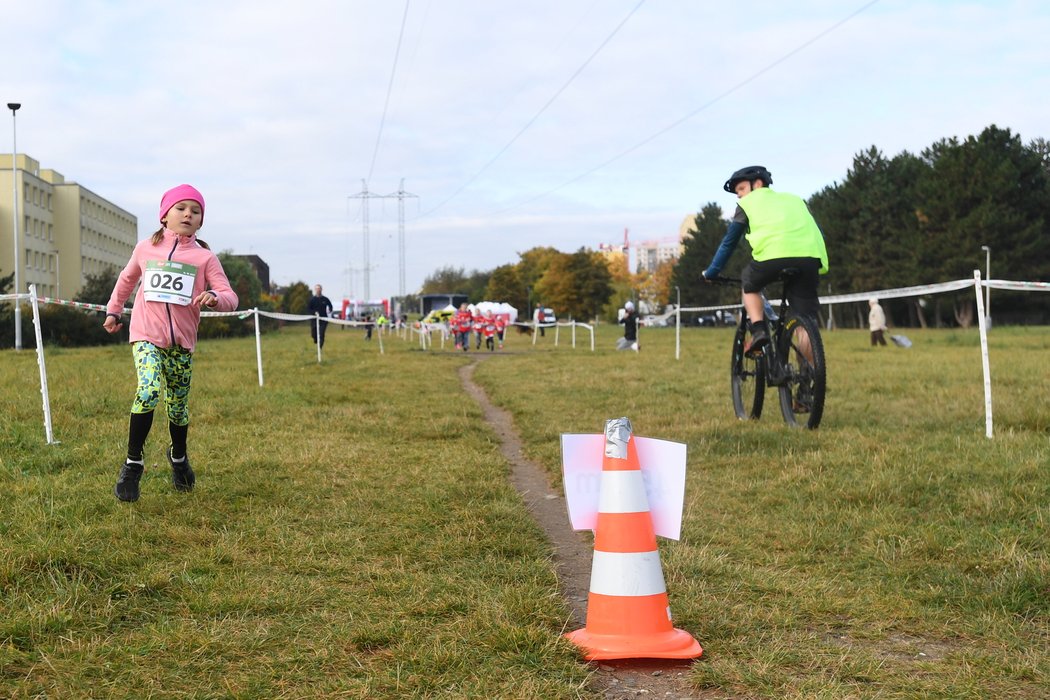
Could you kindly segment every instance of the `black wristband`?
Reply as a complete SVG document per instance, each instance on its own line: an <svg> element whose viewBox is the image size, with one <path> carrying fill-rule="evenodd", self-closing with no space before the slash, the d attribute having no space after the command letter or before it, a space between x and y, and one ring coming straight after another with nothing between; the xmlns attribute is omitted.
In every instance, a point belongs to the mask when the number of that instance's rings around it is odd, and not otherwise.
<svg viewBox="0 0 1050 700"><path fill-rule="evenodd" d="M120 321L122 317L118 314L107 312L106 316L109 317L113 317L115 320Z"/></svg>

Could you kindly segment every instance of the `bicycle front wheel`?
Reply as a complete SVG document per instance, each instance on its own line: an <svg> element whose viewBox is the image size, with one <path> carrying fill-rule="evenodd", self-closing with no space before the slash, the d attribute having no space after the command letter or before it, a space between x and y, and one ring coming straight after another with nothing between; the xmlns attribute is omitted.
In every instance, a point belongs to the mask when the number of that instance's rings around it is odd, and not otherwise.
<svg viewBox="0 0 1050 700"><path fill-rule="evenodd" d="M765 388L764 359L748 357L744 351L750 339L746 321L737 328L732 349L731 376L731 388L735 414L741 420L756 420L760 418L763 408Z"/></svg>
<svg viewBox="0 0 1050 700"><path fill-rule="evenodd" d="M825 355L819 328L816 321L807 316L791 316L787 321L778 339L778 359L784 363L786 380L779 388L781 410L787 425L816 429L820 424L824 408L826 388L826 370Z"/></svg>

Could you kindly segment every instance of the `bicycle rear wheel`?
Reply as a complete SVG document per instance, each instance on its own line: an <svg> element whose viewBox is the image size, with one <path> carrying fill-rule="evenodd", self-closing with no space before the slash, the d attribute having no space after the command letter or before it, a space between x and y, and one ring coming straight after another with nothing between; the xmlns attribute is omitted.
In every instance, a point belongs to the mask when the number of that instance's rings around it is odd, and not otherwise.
<svg viewBox="0 0 1050 700"><path fill-rule="evenodd" d="M739 326L735 335L732 350L731 377L731 388L735 414L740 420L759 419L763 408L765 388L764 359L747 357L744 351L750 339L746 321Z"/></svg>
<svg viewBox="0 0 1050 700"><path fill-rule="evenodd" d="M826 368L824 348L817 323L807 316L792 316L788 318L778 340L779 357L785 364L786 380L779 388L781 410L786 423L791 426L815 429L820 425L824 408L826 388Z"/></svg>

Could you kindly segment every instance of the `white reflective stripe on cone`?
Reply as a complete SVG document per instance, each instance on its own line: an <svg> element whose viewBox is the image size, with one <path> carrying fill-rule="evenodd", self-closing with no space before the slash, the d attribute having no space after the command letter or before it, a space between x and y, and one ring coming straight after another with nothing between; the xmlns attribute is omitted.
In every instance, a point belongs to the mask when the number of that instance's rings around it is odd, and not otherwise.
<svg viewBox="0 0 1050 700"><path fill-rule="evenodd" d="M618 553L595 550L593 556L590 592L612 596L646 596L667 592L657 551L636 553Z"/></svg>
<svg viewBox="0 0 1050 700"><path fill-rule="evenodd" d="M602 471L599 498L598 513L633 513L650 511L641 470Z"/></svg>

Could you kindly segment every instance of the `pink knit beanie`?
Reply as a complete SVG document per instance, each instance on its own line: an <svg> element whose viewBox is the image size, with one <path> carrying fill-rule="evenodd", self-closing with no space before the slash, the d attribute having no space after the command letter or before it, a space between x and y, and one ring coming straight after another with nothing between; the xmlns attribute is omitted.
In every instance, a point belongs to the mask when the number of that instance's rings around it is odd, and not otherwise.
<svg viewBox="0 0 1050 700"><path fill-rule="evenodd" d="M181 184L165 192L161 200L159 217L161 221L165 218L171 207L179 201L188 200L196 201L201 206L202 224L205 207L205 202L203 197L199 191L191 185L185 184Z"/></svg>

